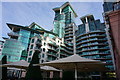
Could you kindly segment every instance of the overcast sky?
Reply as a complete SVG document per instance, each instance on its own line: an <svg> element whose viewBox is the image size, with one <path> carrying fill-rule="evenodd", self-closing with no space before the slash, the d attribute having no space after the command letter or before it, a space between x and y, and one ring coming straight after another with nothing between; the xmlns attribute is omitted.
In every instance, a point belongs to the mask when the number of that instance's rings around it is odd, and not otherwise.
<svg viewBox="0 0 120 80"><path fill-rule="evenodd" d="M11 31L10 30L6 24L6 23L10 23L15 24L26 26L30 25L32 22L36 22L39 25L47 30L51 30L53 27L54 11L52 10L53 8L61 6L64 2L2 2L2 35L3 37L7 37L7 33ZM103 22L102 12L103 12L102 2L70 2L70 3L77 14L78 16L78 18L76 18L76 23L77 25L81 24L81 22L79 18L87 14L93 14L95 18L95 19L99 19Z"/></svg>

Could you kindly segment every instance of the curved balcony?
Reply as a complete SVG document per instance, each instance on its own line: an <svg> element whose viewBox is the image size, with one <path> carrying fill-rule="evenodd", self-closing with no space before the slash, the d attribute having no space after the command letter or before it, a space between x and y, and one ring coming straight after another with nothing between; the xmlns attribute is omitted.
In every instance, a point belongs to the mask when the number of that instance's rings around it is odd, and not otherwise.
<svg viewBox="0 0 120 80"><path fill-rule="evenodd" d="M107 41L106 37L105 39L95 39L91 40L93 39L80 42L77 42L76 45L80 45L86 43L92 42L96 42Z"/></svg>
<svg viewBox="0 0 120 80"><path fill-rule="evenodd" d="M72 38L68 38L64 40L70 41L74 39Z"/></svg>
<svg viewBox="0 0 120 80"><path fill-rule="evenodd" d="M47 43L50 45L56 47L57 47L59 46L55 44L57 43Z"/></svg>
<svg viewBox="0 0 120 80"><path fill-rule="evenodd" d="M92 44L81 46L75 48L79 49L87 47L98 46L106 46L108 44L99 43L97 44Z"/></svg>
<svg viewBox="0 0 120 80"><path fill-rule="evenodd" d="M93 32L84 33L78 36L77 37L77 38L87 35L93 34L97 33L98 34L96 35L100 35L98 33L104 33L106 32L104 31L91 31Z"/></svg>
<svg viewBox="0 0 120 80"><path fill-rule="evenodd" d="M52 53L47 53L47 55L55 57L57 57L57 55Z"/></svg>
<svg viewBox="0 0 120 80"><path fill-rule="evenodd" d="M73 43L66 43L65 41L65 45L71 47L73 46Z"/></svg>
<svg viewBox="0 0 120 80"><path fill-rule="evenodd" d="M112 58L104 58L100 57L102 58L92 58L95 60L112 60Z"/></svg>
<svg viewBox="0 0 120 80"><path fill-rule="evenodd" d="M67 57L67 54L63 53L60 53L60 55Z"/></svg>
<svg viewBox="0 0 120 80"><path fill-rule="evenodd" d="M34 49L37 51L41 52L41 48L35 47Z"/></svg>
<svg viewBox="0 0 120 80"><path fill-rule="evenodd" d="M65 29L72 28L74 27L72 26L69 26L65 27Z"/></svg>
<svg viewBox="0 0 120 80"><path fill-rule="evenodd" d="M67 31L66 30L65 35L70 34L74 33L72 32L74 31Z"/></svg>
<svg viewBox="0 0 120 80"><path fill-rule="evenodd" d="M86 43L93 42L97 41L96 42L99 40L86 40L88 41L80 42L76 43L76 45L80 45Z"/></svg>
<svg viewBox="0 0 120 80"><path fill-rule="evenodd" d="M82 54L82 57L87 56L99 55L110 55L110 53L89 53L87 54Z"/></svg>
<svg viewBox="0 0 120 80"><path fill-rule="evenodd" d="M73 31L73 28L68 28L66 29L64 30L66 31Z"/></svg>
<svg viewBox="0 0 120 80"><path fill-rule="evenodd" d="M56 53L57 51L57 49L53 48L47 48L51 51L52 51Z"/></svg>
<svg viewBox="0 0 120 80"><path fill-rule="evenodd" d="M95 48L93 48L89 49L91 48L82 50L77 50L77 53L85 52L98 50L109 50L109 47L104 47L100 48L93 49Z"/></svg>
<svg viewBox="0 0 120 80"><path fill-rule="evenodd" d="M76 42L87 39L94 38L94 37L97 38L102 38L107 36L105 35L93 35L91 36L87 36L80 38L75 38L77 39Z"/></svg>
<svg viewBox="0 0 120 80"><path fill-rule="evenodd" d="M69 37L73 37L73 34L68 34L70 35L65 35L65 38Z"/></svg>
<svg viewBox="0 0 120 80"><path fill-rule="evenodd" d="M68 47L64 47L68 50L72 50L73 52L73 48Z"/></svg>
<svg viewBox="0 0 120 80"><path fill-rule="evenodd" d="M67 52L69 54L73 54L73 52L71 51L69 51L63 48L61 48L61 50Z"/></svg>

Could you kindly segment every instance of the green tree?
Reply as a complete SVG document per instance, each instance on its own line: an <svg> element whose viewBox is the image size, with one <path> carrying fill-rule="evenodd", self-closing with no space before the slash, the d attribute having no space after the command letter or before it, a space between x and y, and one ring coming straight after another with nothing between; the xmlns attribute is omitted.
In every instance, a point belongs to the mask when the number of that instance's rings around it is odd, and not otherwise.
<svg viewBox="0 0 120 80"><path fill-rule="evenodd" d="M38 55L39 55L39 51L35 51L33 55L32 59L28 68L25 78L27 80L42 80L42 78L41 71L39 66L33 66L33 64L39 64L39 60Z"/></svg>

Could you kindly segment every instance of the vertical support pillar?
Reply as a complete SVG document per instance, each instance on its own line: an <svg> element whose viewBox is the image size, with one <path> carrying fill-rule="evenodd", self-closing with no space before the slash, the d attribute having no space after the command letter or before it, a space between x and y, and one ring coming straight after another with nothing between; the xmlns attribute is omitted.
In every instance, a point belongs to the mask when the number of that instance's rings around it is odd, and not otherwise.
<svg viewBox="0 0 120 80"><path fill-rule="evenodd" d="M74 23L73 23L72 27L73 25L73 43L74 51L73 51L75 55L76 53L76 40L75 31L76 27Z"/></svg>
<svg viewBox="0 0 120 80"><path fill-rule="evenodd" d="M78 76L77 78L77 64L75 64L75 80L77 80Z"/></svg>
<svg viewBox="0 0 120 80"><path fill-rule="evenodd" d="M50 79L54 78L53 77L53 71L51 71L50 74Z"/></svg>

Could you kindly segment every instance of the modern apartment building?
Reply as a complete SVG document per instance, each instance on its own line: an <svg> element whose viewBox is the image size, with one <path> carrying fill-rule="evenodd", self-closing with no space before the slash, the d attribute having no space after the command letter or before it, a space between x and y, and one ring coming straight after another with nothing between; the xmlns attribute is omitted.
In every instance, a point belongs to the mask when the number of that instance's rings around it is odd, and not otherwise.
<svg viewBox="0 0 120 80"><path fill-rule="evenodd" d="M104 23L101 23L99 19L97 20L94 19L93 15L88 15L81 17L81 20L83 24L76 26L75 21L75 17L76 19L77 15L72 7L68 1L61 6L53 9L55 13L55 17L53 22L54 26L53 30L49 31L46 30L41 27L35 23L30 24L32 25L27 26L23 26L12 24L7 24L9 28L10 28L12 32L10 33L8 33L9 38L3 38L6 40L4 46L3 51L3 55L7 55L8 59L9 62L13 62L18 61L22 59L26 60L26 58L28 62L30 62L35 51L35 50L39 51L40 64L41 63L46 62L69 56L74 54L78 54L83 57L91 59L98 60L105 62L106 62L106 66L109 70L110 71L114 71L114 60L112 51L110 46L109 45L108 35L106 32L106 27Z"/></svg>
<svg viewBox="0 0 120 80"><path fill-rule="evenodd" d="M35 46L33 48L29 47L29 53L27 54L33 54L36 49L36 45L38 47L39 45L40 54L40 63L53 60L61 58L66 57L73 54L75 51L73 50L77 50L75 48L74 42L75 38L74 39L75 35L75 28L76 26L74 22L75 17L77 17L77 15L71 6L69 2L66 2L66 3L59 7L53 9L55 13L55 17L53 23L54 23L54 27L52 32L51 33L47 33L50 31L44 32L44 35L34 36L31 41L31 42L30 46L31 45ZM33 43L32 43L33 41L32 40L36 41L41 43L41 45L40 45ZM28 61L31 60L32 56L33 55L29 56ZM54 34L52 33L57 34L55 35L51 35ZM59 36L57 37L56 35L57 35Z"/></svg>
<svg viewBox="0 0 120 80"><path fill-rule="evenodd" d="M39 59L40 57L40 63L46 62L54 60L59 59L60 55L60 52L61 46L64 46L64 40L57 37L52 38L49 36L44 37L43 35L38 35L40 36L35 36L31 38L31 41L28 53L28 61L29 63L32 58L32 56L36 50L40 52ZM64 53L63 55L65 55Z"/></svg>
<svg viewBox="0 0 120 80"><path fill-rule="evenodd" d="M35 31L37 30L35 29L40 29L44 30L42 28L35 23L30 24L32 25L27 26L23 26L12 24L8 24L7 22L8 27L12 30L10 31L12 32L8 33L9 38L4 38L5 40L4 47L2 51L2 55L7 55L7 58L8 62L14 62L18 61L22 59L26 60L27 58L27 52L29 45L29 41L30 43L31 37L32 37L38 34L42 34L42 32Z"/></svg>
<svg viewBox="0 0 120 80"><path fill-rule="evenodd" d="M76 32L76 48L77 52L76 53L83 57L91 59L98 60L105 62L106 62L106 67L109 68L109 71L114 71L113 62L110 50L108 43L108 42L105 29L105 24L100 22L99 18L98 20L95 20L93 16L94 15L87 15L82 17L81 18L81 22L82 20L83 24L81 24L78 26L78 30Z"/></svg>
<svg viewBox="0 0 120 80"><path fill-rule="evenodd" d="M117 76L117 79L120 80L120 57L119 59L120 55L120 49L119 51L120 46L118 45L120 45L119 41L120 43L120 38L119 37L120 33L119 30L120 32L119 26L120 20L119 16L120 18L120 1L118 0L118 2L113 2L112 6L113 6L111 11L104 11L103 15L104 17L105 23L107 27L108 30L106 31L108 32L110 37L111 37L111 44L114 55L113 53L114 61L114 63ZM104 7L102 8L106 8L106 6L102 6ZM107 6L108 8L109 6L110 5ZM109 3L111 2L106 2ZM105 5L105 2L104 3Z"/></svg>

